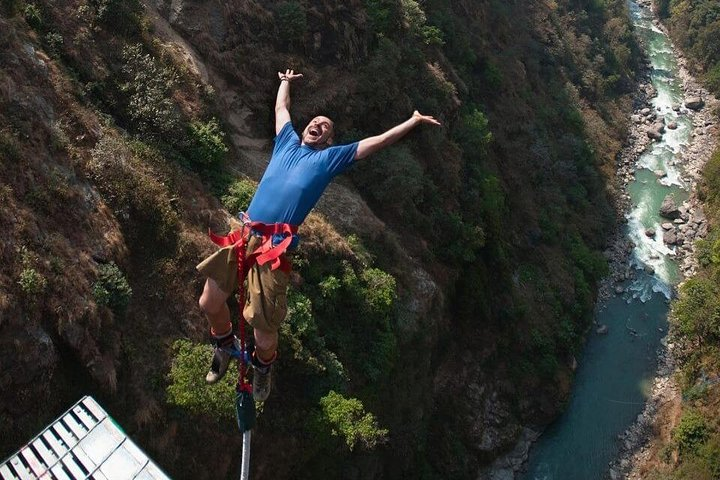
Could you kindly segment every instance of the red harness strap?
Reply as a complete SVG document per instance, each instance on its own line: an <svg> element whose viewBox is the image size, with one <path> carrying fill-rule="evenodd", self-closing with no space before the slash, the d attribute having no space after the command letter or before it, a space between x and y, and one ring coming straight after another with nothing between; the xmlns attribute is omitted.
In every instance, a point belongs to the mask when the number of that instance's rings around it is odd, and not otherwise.
<svg viewBox="0 0 720 480"><path fill-rule="evenodd" d="M245 354L246 347L245 332L245 322L242 314L245 302L245 293L244 282L248 272L255 263L262 265L271 262L271 270L279 269L289 273L291 269L291 264L284 255L293 240L293 235L297 233L298 227L286 223L266 224L259 222L244 222L242 229L231 232L226 236L217 236L209 229L209 236L214 243L221 247L233 246L233 250L236 256L237 264L238 288L238 300L240 316L239 322L241 353L240 369L237 390L252 392L252 387L246 379L247 368ZM249 237L254 234L260 234L263 242L248 255L247 251ZM273 235L281 234L284 238L279 244L273 247Z"/></svg>

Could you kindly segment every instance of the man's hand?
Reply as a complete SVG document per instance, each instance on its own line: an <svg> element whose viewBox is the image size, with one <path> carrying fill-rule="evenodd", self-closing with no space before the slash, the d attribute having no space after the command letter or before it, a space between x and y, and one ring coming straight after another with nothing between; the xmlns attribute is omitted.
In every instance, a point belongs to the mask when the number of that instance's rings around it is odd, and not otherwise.
<svg viewBox="0 0 720 480"><path fill-rule="evenodd" d="M281 81L286 80L290 82L298 78L302 78L303 74L299 73L295 74L294 70L288 69L284 72L286 73L278 72L278 76Z"/></svg>
<svg viewBox="0 0 720 480"><path fill-rule="evenodd" d="M442 124L432 116L419 114L419 111L415 110L412 117L416 122L421 123L426 123L435 125L439 126Z"/></svg>

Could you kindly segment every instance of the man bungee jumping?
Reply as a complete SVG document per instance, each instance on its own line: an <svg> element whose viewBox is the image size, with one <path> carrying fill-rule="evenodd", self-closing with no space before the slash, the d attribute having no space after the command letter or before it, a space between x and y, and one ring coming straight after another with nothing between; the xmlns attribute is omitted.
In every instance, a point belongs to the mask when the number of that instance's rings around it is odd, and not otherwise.
<svg viewBox="0 0 720 480"><path fill-rule="evenodd" d="M277 73L280 81L275 107L275 143L271 159L247 211L239 216L244 225L239 234L224 243L216 242L223 247L199 264L196 268L207 277L199 304L209 322L215 348L211 367L206 377L208 384L217 383L226 373L231 357L241 349L233 331L227 299L238 285L238 258L248 271L244 273L247 283L243 317L253 327L255 346L251 362L253 366L253 394L256 401L265 401L271 389L271 367L277 356L278 330L287 313L287 288L289 280L290 265L285 253L297 244L297 228L305 219L333 178L349 167L352 163L396 142L420 123L441 125L435 118L415 111L409 119L385 132L347 145L333 146L334 126L333 121L323 115L313 118L299 137L293 129L290 114L290 84L303 75L292 70Z"/></svg>

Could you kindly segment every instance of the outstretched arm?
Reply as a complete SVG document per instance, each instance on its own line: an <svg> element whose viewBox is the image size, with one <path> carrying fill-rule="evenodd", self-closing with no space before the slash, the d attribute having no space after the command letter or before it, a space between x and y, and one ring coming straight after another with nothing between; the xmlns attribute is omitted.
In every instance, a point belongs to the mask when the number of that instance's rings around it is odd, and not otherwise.
<svg viewBox="0 0 720 480"><path fill-rule="evenodd" d="M379 135L363 139L359 142L357 151L355 157L356 160L366 157L396 142L418 125L422 123L437 125L442 125L434 117L420 114L416 109L411 118L402 123Z"/></svg>
<svg viewBox="0 0 720 480"><path fill-rule="evenodd" d="M275 109L275 124L276 136L282 128L290 119L290 114L289 110L290 104L290 83L296 79L302 77L303 75L299 73L295 75L294 70L287 69L284 73L278 71L278 76L280 80L280 85L277 94Z"/></svg>

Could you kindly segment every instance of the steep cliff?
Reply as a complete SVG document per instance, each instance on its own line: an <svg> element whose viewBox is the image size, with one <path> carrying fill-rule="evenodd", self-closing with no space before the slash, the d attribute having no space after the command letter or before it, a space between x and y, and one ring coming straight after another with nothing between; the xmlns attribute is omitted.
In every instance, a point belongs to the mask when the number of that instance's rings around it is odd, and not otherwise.
<svg viewBox="0 0 720 480"><path fill-rule="evenodd" d="M589 320L595 283L606 269L601 252L615 220L608 193L613 187L614 157L622 141L636 54L622 1L470 2L369 0L337 3L314 1L161 1L145 4L112 0L27 3L5 0L0 21L0 159L0 220L3 226L0 311L2 451L8 453L81 393L93 393L175 479L233 476L239 443L222 389L210 390L180 381L198 356L206 359L205 324L195 303L201 284L193 266L212 249L203 231L225 229L225 210L241 205L268 162L277 71L289 67L304 72L303 83L293 86L293 120L299 129L316 113L333 117L343 141L378 133L408 117L414 108L442 119L444 128L419 130L398 145L358 165L329 189L302 231L304 245L294 259L295 268L275 390L263 409L253 447L255 475L279 478L475 478L480 468L514 445L523 425L547 423L559 412L570 388L573 362Z"/></svg>

